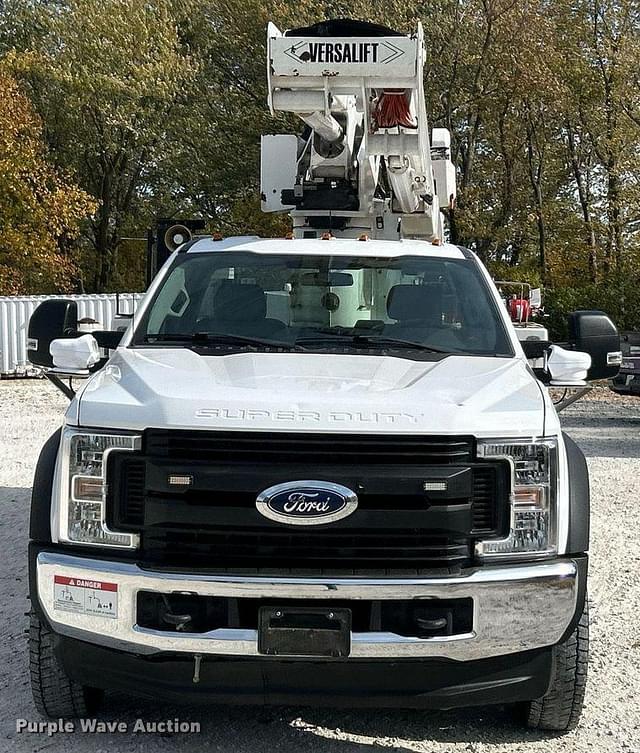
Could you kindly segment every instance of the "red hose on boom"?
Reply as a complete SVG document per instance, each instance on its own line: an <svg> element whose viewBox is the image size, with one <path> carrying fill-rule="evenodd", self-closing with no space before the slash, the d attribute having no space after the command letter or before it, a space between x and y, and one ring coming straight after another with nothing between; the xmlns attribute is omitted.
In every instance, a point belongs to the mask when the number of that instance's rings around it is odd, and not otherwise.
<svg viewBox="0 0 640 753"><path fill-rule="evenodd" d="M408 101L404 90L395 90L384 90L378 97L373 111L372 116L376 129L400 127L413 129L417 128L417 123L412 117Z"/></svg>

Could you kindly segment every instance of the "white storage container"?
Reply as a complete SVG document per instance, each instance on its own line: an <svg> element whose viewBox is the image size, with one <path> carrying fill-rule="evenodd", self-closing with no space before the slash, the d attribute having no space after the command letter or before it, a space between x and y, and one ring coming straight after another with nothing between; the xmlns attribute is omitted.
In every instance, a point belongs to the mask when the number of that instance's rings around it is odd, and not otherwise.
<svg viewBox="0 0 640 753"><path fill-rule="evenodd" d="M40 371L28 362L26 344L29 320L32 313L42 301L53 298L68 298L77 302L79 319L89 317L98 321L104 329L111 329L117 312L117 297L119 301L120 312L131 313L144 294L123 293L118 295L114 294L66 295L17 296L0 296L0 375L25 376L36 375Z"/></svg>

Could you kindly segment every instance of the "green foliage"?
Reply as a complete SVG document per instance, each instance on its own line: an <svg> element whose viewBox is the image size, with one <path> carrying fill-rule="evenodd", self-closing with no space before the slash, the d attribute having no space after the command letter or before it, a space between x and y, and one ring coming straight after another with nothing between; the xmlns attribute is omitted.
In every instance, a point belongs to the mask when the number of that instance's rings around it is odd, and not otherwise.
<svg viewBox="0 0 640 753"><path fill-rule="evenodd" d="M85 257L95 260L94 268L87 270L86 287L103 291L109 289L117 266L120 238L148 192L155 192L156 187L146 184L146 172L167 149L166 129L174 108L185 96L198 67L181 39L172 5L162 0L73 0L54 4L41 0L21 8L26 25L34 29L33 40L27 39L23 55L16 57L16 71L24 81L45 124L47 138L59 164L74 175L82 187L98 201L98 212L86 222L86 235L90 248Z"/></svg>
<svg viewBox="0 0 640 753"><path fill-rule="evenodd" d="M545 322L549 327L551 337L561 341L567 338L567 316L571 311L590 309L601 310L607 313L620 331L627 330L640 331L640 288L635 280L629 276L615 275L605 285L593 283L581 286L556 288L547 292L545 298L545 312L550 316Z"/></svg>
<svg viewBox="0 0 640 753"><path fill-rule="evenodd" d="M144 245L121 238L142 236L157 216L190 215L206 217L212 230L230 233L282 234L289 228L286 217L264 216L258 208L260 134L300 130L294 118L271 117L266 106L265 33L268 20L288 29L330 17L364 18L410 33L421 20L427 45L425 85L430 125L450 128L459 188L457 208L450 214L452 241L472 247L499 277L546 285L548 303L559 312L570 300L601 300L600 286L617 290L619 280L637 281L640 235L640 0L530 0L440 0L418 5L401 0L324 0L56 0L6 0L0 27L0 53L14 48L13 66L44 123L44 135L57 164L97 201L98 212L87 218L81 240L75 242L75 256L81 259L86 289L108 290L123 284L142 286Z"/></svg>
<svg viewBox="0 0 640 753"><path fill-rule="evenodd" d="M31 104L4 66L0 64L0 295L57 292L72 290L77 272L75 261L70 253L70 247L77 234L80 220L95 208L89 197L50 164L42 136L42 125Z"/></svg>

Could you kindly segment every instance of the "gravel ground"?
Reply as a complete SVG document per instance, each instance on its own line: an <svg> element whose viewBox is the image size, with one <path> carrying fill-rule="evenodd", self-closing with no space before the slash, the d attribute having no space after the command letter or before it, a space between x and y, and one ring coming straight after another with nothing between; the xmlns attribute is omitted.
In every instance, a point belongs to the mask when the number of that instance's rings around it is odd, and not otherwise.
<svg viewBox="0 0 640 753"><path fill-rule="evenodd" d="M59 424L66 402L49 383L38 380L13 381L0 381L0 506L0 551L5 553L0 579L0 602L3 614L0 668L0 751L151 751L207 750L246 753L307 750L313 753L353 753L382 748L430 753L485 752L536 753L541 752L640 753L640 634L636 627L640 610L640 431L640 399L617 397L603 388L563 412L565 427L585 451L591 471L593 512L590 593L592 604L592 651L585 712L579 729L565 736L524 732L504 718L500 709L484 708L442 713L336 710L292 708L177 708L111 694L102 721L123 720L132 728L136 719L200 721L201 734L113 734L61 733L56 735L16 733L16 719L40 720L31 702L27 676L26 638L27 584L26 552L29 496L34 466L42 443Z"/></svg>

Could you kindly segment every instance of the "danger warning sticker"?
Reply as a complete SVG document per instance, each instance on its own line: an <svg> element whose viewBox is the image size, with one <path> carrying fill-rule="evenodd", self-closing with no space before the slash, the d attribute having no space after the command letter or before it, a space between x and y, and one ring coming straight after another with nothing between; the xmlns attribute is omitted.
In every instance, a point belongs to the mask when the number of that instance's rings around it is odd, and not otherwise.
<svg viewBox="0 0 640 753"><path fill-rule="evenodd" d="M116 618L118 613L118 586L114 583L58 575L54 575L54 609L64 611L95 616L100 616Z"/></svg>

